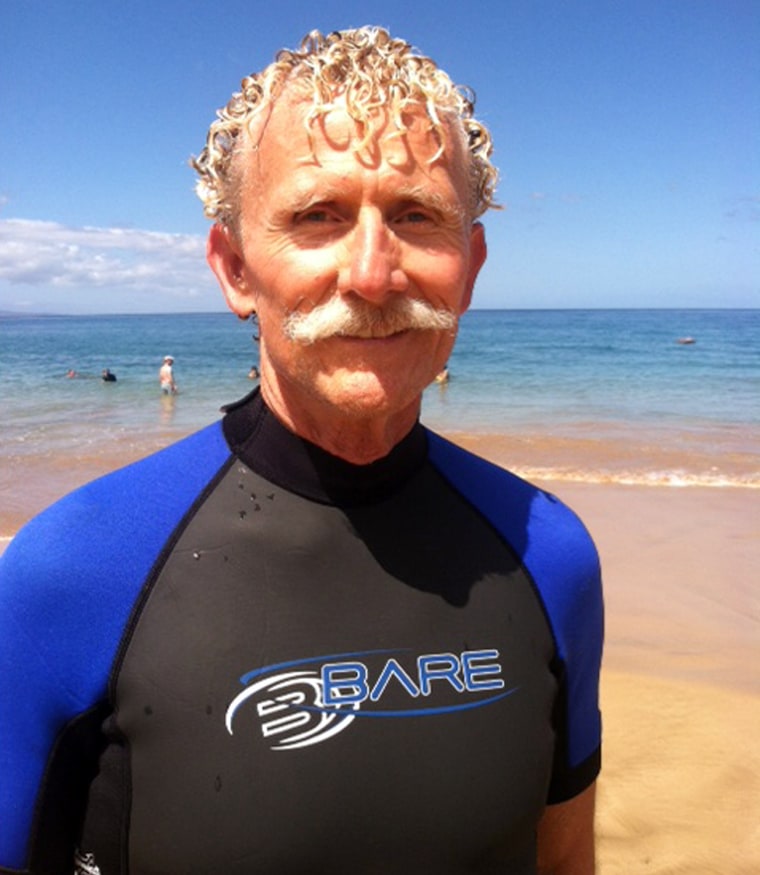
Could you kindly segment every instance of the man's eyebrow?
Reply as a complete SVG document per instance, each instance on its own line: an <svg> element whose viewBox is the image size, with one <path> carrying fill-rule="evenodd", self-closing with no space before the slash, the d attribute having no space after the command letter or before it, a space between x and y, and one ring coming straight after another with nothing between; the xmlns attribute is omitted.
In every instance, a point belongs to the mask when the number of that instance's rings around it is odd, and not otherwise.
<svg viewBox="0 0 760 875"><path fill-rule="evenodd" d="M402 185L391 190L382 200L409 205L416 205L436 212L448 221L459 222L466 220L468 214L466 209L459 201L455 202L432 188L416 185ZM305 181L299 185L296 181L280 202L281 211L300 212L314 205L340 202L346 195L345 182L340 177L333 181L323 178L317 182Z"/></svg>
<svg viewBox="0 0 760 875"><path fill-rule="evenodd" d="M337 186L330 186L307 187L294 193L291 204L296 210L308 208L316 204L329 204L338 202L345 197L345 190Z"/></svg>
<svg viewBox="0 0 760 875"><path fill-rule="evenodd" d="M445 218L461 221L466 217L466 209L458 202L454 203L436 190L418 186L402 187L394 191L394 199L421 206L436 211Z"/></svg>

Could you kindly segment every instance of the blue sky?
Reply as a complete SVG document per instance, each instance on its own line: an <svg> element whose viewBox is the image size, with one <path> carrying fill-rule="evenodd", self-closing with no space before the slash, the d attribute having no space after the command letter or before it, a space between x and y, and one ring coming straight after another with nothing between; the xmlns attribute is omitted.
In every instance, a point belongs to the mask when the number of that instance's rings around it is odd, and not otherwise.
<svg viewBox="0 0 760 875"><path fill-rule="evenodd" d="M225 308L203 256L207 227L186 160L201 149L209 123L247 73L264 67L279 47L296 45L307 31L377 23L408 39L478 95L477 115L493 130L501 179L498 196L505 209L485 216L490 254L476 291L475 307L760 307L760 2L756 0L624 0L601 2L502 0L443 2L312 0L227 0L221 3L163 0L5 0L0 5L0 310L67 313L208 311Z"/></svg>

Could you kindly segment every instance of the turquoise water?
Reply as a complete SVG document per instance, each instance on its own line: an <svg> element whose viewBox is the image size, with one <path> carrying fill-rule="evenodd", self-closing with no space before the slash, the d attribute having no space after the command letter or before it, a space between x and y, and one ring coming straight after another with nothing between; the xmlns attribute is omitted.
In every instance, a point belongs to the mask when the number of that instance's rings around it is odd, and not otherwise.
<svg viewBox="0 0 760 875"><path fill-rule="evenodd" d="M497 461L533 477L667 484L760 486L760 310L552 311L481 311L466 313L450 363L451 383L426 389L422 419L438 430L488 448ZM0 374L3 384L0 462L7 472L26 465L94 464L115 454L128 460L217 419L220 405L242 396L252 388L246 374L258 357L251 326L226 313L169 315L64 317L0 317ZM156 376L164 354L173 354L180 393L176 398L161 397ZM107 366L119 377L116 384L103 384L98 375ZM697 341L687 346L676 342L687 335ZM79 371L80 379L66 379L68 369Z"/></svg>
<svg viewBox="0 0 760 875"><path fill-rule="evenodd" d="M478 311L466 315L451 365L458 378L457 399L482 427L513 425L603 422L650 424L672 423L675 428L704 424L760 424L760 311L670 311L573 310L569 311ZM694 345L681 345L678 338L694 337Z"/></svg>

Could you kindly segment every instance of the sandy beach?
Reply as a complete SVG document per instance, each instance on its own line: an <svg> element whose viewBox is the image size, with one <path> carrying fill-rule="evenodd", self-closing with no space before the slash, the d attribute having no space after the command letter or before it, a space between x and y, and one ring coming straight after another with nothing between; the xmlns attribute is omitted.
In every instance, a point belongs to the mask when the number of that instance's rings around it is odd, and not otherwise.
<svg viewBox="0 0 760 875"><path fill-rule="evenodd" d="M596 539L604 569L607 630L602 686L604 748L598 800L598 870L601 875L655 874L661 875L741 875L760 872L760 746L756 736L760 718L760 496L756 490L642 487L556 483L546 485L579 512Z"/></svg>
<svg viewBox="0 0 760 875"><path fill-rule="evenodd" d="M757 741L760 704L760 491L746 488L653 487L568 482L541 483L573 507L585 521L600 549L605 579L607 631L602 687L604 723L603 771L599 781L598 822L598 870L601 875L648 873L655 875L745 875L760 872L760 746ZM25 519L66 490L140 454L123 447L117 456L82 459L73 467L67 460L48 460L44 481L29 468L3 483L2 536L12 534ZM476 441L478 451L505 465L498 440L490 445L480 435ZM12 484L27 483L23 492Z"/></svg>

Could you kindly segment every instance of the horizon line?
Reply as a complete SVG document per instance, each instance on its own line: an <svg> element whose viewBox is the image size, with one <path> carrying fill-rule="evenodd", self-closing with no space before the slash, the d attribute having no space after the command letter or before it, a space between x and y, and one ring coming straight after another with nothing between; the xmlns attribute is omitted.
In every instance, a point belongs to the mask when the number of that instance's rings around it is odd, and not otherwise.
<svg viewBox="0 0 760 875"><path fill-rule="evenodd" d="M630 312L661 311L680 312L689 311L694 312L717 311L752 312L760 310L760 306L659 306L601 305L597 306L536 307L522 306L488 307L470 307L462 316L472 312L557 312L580 311L596 312L603 311ZM66 318L144 316L175 316L234 315L230 310L220 308L208 310L127 311L92 311L70 312L10 310L0 309L0 318Z"/></svg>

